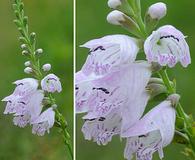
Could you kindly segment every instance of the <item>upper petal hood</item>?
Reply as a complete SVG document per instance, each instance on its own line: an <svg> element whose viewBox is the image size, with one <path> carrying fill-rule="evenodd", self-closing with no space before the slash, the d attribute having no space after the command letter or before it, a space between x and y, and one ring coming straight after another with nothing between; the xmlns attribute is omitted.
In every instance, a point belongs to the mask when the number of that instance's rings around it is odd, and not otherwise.
<svg viewBox="0 0 195 160"><path fill-rule="evenodd" d="M88 42L81 46L91 49L90 50L90 51L86 61L82 69L83 73L87 75L92 75L101 76L106 74L112 71L112 70L116 70L120 68L121 65L133 62L135 61L137 54L139 50L136 39L134 39L125 35L111 35L98 39L92 40Z"/></svg>

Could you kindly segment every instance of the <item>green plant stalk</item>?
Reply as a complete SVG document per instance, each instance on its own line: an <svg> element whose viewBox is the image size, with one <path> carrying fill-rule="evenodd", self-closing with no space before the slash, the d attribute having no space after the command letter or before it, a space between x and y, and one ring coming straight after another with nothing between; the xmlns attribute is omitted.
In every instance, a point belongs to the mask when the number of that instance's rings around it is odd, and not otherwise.
<svg viewBox="0 0 195 160"><path fill-rule="evenodd" d="M21 4L23 7L23 4L21 0L15 0L14 9L14 10L17 15L16 16L18 24L16 25L20 28L20 32L22 36L22 40L27 46L27 48L29 52L28 57L31 63L31 66L33 70L33 76L37 79L39 80L39 83L43 77L43 72L42 74L41 69L39 61L39 57L36 57L36 53L35 55L36 49L35 36L34 38L34 42L31 41L31 36L29 33L28 28L28 24L26 23L25 25L24 21L24 17L25 19L23 8L21 8ZM56 107L55 111L56 119L55 117L56 122L54 123L58 124L57 127L59 127L61 129L65 146L67 146L69 153L72 159L73 159L73 154L71 142L71 138L67 129L67 122L63 116L58 110ZM54 103L55 105L55 100L50 92L48 95L48 97L50 101L50 105L51 107Z"/></svg>
<svg viewBox="0 0 195 160"><path fill-rule="evenodd" d="M189 130L191 126L191 123L190 123L186 114L185 111L184 111L182 106L181 103L179 103L176 108L177 113L179 117L183 118L185 123L185 128L184 130L188 137L191 147L193 151L194 159L195 157L195 145L192 139L192 137L190 133L190 130ZM165 86L167 87L168 93L170 95L176 93L175 88L172 88L174 87L170 84L170 80L168 75L166 71L166 69L163 69L159 71L159 74L163 81Z"/></svg>

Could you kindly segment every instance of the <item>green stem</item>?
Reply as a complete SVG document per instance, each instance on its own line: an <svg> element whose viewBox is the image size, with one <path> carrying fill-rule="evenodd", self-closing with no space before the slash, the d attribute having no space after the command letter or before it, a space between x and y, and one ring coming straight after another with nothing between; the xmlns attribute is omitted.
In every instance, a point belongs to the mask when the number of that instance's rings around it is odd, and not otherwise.
<svg viewBox="0 0 195 160"><path fill-rule="evenodd" d="M69 153L71 157L72 160L73 158L73 152L72 148L71 139L70 135L67 129L68 126L66 121L62 114L56 109L55 108L56 117L56 121L58 125L58 127L62 130L64 143L67 147L69 151Z"/></svg>
<svg viewBox="0 0 195 160"><path fill-rule="evenodd" d="M184 111L182 106L180 102L176 108L177 113L179 117L183 118L185 123L185 131L189 139L190 144L194 154L195 156L195 145L192 139L192 137L190 133L191 131L189 130L191 126L191 125L185 112ZM159 71L159 74L163 81L165 86L167 87L168 93L170 95L176 93L176 92L175 88L171 85L169 77L166 71L166 69L163 69Z"/></svg>

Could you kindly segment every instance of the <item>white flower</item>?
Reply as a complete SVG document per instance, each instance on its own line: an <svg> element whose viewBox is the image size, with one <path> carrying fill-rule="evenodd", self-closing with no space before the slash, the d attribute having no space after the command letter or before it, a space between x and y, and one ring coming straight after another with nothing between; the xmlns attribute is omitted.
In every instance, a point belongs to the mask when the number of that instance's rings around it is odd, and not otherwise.
<svg viewBox="0 0 195 160"><path fill-rule="evenodd" d="M45 91L53 93L57 91L57 92L61 92L62 90L62 88L61 83L59 79L56 75L52 74L50 74L48 75L42 79L41 84L42 89Z"/></svg>
<svg viewBox="0 0 195 160"><path fill-rule="evenodd" d="M83 73L88 76L91 75L101 76L106 74L112 71L117 70L123 65L129 63L134 62L139 49L137 45L137 41L134 39L125 35L111 35L101 38L92 40L88 42L81 46L91 49L90 50L90 51L86 61L82 69Z"/></svg>
<svg viewBox="0 0 195 160"><path fill-rule="evenodd" d="M178 30L175 27L168 25L161 27L156 31L155 31L149 36L145 42L144 47L145 53L148 61L151 62L156 62L160 64L161 66L165 66L168 65L169 67L173 67L179 62L181 63L183 67L187 67L191 62L189 47L185 39L185 36Z"/></svg>
<svg viewBox="0 0 195 160"><path fill-rule="evenodd" d="M152 19L158 19L159 20L163 18L166 14L167 13L167 9L166 4L165 4L161 2L157 3L156 3L150 6L148 10L148 13Z"/></svg>
<svg viewBox="0 0 195 160"><path fill-rule="evenodd" d="M54 113L53 108L50 108L45 111L38 117L33 121L30 123L33 125L32 132L34 134L38 134L36 135L43 136L47 130L48 134L49 133L49 129L53 127L55 120L55 111Z"/></svg>
<svg viewBox="0 0 195 160"><path fill-rule="evenodd" d="M153 154L154 152L158 151L161 160L163 157L163 147L165 147L170 144L173 138L175 129L175 117L176 115L175 110L172 106L171 101L167 100L166 100L154 108L148 113L139 121L136 123L125 132L127 133L123 133L122 137L128 137L124 155L128 160L130 160L133 158L133 154L136 153L136 159L139 160L147 159L148 160L152 160Z"/></svg>

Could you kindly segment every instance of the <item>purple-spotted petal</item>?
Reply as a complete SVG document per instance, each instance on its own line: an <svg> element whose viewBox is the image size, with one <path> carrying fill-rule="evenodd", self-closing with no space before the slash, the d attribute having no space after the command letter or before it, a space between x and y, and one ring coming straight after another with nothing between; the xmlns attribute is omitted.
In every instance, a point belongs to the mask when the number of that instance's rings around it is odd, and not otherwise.
<svg viewBox="0 0 195 160"><path fill-rule="evenodd" d="M23 97L23 98L16 100L17 104L15 108L14 114L14 118L13 121L15 125L20 127L24 127L29 123L39 116L41 112L42 108L42 102L44 95L42 91L40 90L38 90L32 94L28 97Z"/></svg>
<svg viewBox="0 0 195 160"><path fill-rule="evenodd" d="M113 136L120 133L121 124L121 120L120 111L119 113L117 109L116 111L115 111L111 113L106 117L102 117L95 119L87 119L82 128L82 131L86 140L92 140L98 144L99 145L105 145L112 140L112 136Z"/></svg>
<svg viewBox="0 0 195 160"><path fill-rule="evenodd" d="M139 49L136 43L136 40L132 38L125 35L110 35L99 39L92 40L88 42L81 46L91 49L90 50L90 51L85 64L84 65L82 69L83 73L87 75L94 75L101 76L106 74L112 71L112 70L116 70L119 69L122 64L126 64L134 62Z"/></svg>
<svg viewBox="0 0 195 160"><path fill-rule="evenodd" d="M22 96L26 96L32 93L37 90L38 86L38 81L36 79L30 78L26 78L24 79L15 81L14 83L16 86L16 87L13 94L15 95Z"/></svg>
<svg viewBox="0 0 195 160"><path fill-rule="evenodd" d="M59 79L56 75L52 74L50 74L48 75L42 79L41 84L42 89L45 91L53 93L56 92L61 92L62 90L62 88L61 83Z"/></svg>
<svg viewBox="0 0 195 160"><path fill-rule="evenodd" d="M39 117L30 123L33 125L32 132L34 134L38 134L36 135L43 136L47 130L48 134L49 133L49 129L53 127L55 120L55 111L54 113L53 108L50 108L48 109L42 113Z"/></svg>
<svg viewBox="0 0 195 160"><path fill-rule="evenodd" d="M157 62L161 65L164 66L168 65L169 67L173 67L179 62L181 63L183 67L187 67L191 62L189 47L185 39L185 36L178 30L174 27L170 25L166 25L162 27L161 27L156 31L155 31L149 36L145 42L144 47L145 53L149 62Z"/></svg>
<svg viewBox="0 0 195 160"><path fill-rule="evenodd" d="M125 152L125 158L131 160L132 157L135 152L138 160L144 160L144 158L148 160L152 160L152 154L156 151L160 152L159 153L160 158L163 158L163 153L162 148L166 146L171 143L172 140L174 135L175 125L175 110L172 106L170 101L165 101L160 104L154 108L148 113L139 121L132 126L123 136L124 137L128 138L126 147Z"/></svg>
<svg viewBox="0 0 195 160"><path fill-rule="evenodd" d="M88 77L83 74L82 71L80 71L75 74L75 91L76 101L75 99L76 106L75 104L76 108L76 113L83 113L88 111L89 109L88 104L87 106L88 100L91 94L93 89L93 85L91 81Z"/></svg>
<svg viewBox="0 0 195 160"><path fill-rule="evenodd" d="M120 108L124 115L123 123L124 129L126 128L140 118L142 115L148 100L149 96L146 91L145 88L148 82L151 75L151 70L149 64L145 62L137 62L134 64L129 64L125 66L119 71L113 72L108 74L102 78L92 80L87 82L80 78L82 84L76 85L76 107L78 111L87 112L89 113L83 119L92 119L106 116L114 110ZM133 112L135 105L139 105L136 108L136 112ZM131 115L133 116L128 116Z"/></svg>

